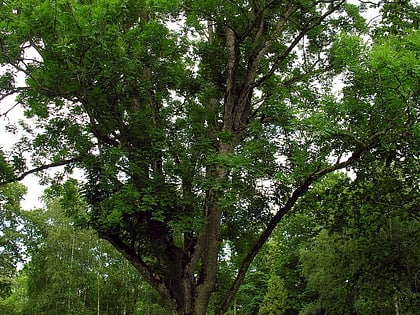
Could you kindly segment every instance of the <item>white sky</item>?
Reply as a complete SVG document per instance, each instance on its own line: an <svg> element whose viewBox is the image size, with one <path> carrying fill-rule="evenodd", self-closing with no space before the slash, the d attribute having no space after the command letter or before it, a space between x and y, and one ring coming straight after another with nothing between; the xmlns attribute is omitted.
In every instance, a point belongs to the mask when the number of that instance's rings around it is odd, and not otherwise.
<svg viewBox="0 0 420 315"><path fill-rule="evenodd" d="M5 151L7 158L7 153L19 139L19 134L15 134L6 131L6 126L9 124L16 124L19 120L23 118L23 111L21 107L17 106L10 110L16 103L15 101L16 95L11 95L0 102L0 146L3 151ZM21 204L23 209L29 210L35 208L41 207L40 197L41 197L45 188L39 184L39 179L34 175L29 175L20 182L27 187L27 194ZM22 73L17 75L16 80L17 86L24 86L25 82L25 78ZM33 59L35 55L34 51L28 51L28 56L29 54ZM3 74L5 70L4 68L0 68L0 74ZM7 116L3 114L8 111Z"/></svg>
<svg viewBox="0 0 420 315"><path fill-rule="evenodd" d="M18 141L19 137L5 130L7 124L16 122L22 117L22 113L21 108L17 107L8 113L7 117L1 116L0 119L0 145L3 150L6 151L6 157L7 155L7 151ZM25 179L21 181L27 188L28 192L21 204L23 208L27 210L42 206L39 198L42 194L44 189L39 183L39 181L37 177L33 175L28 175ZM2 114L10 108L15 103L14 100L15 96L10 96L0 103L0 114Z"/></svg>

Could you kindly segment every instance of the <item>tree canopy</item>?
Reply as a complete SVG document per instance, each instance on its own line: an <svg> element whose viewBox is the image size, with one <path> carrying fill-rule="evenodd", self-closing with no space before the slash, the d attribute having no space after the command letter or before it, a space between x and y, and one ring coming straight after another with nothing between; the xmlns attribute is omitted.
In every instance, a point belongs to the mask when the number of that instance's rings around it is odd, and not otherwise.
<svg viewBox="0 0 420 315"><path fill-rule="evenodd" d="M222 314L228 309L250 265L279 222L323 176L344 168L361 175L378 160L390 163L404 160L418 162L419 59L418 7L406 1L371 4L382 16L376 26L367 23L361 13L369 7L362 2L355 4L342 0L320 1L298 0L282 1L260 0L251 1L55 0L7 0L1 7L0 63L6 67L0 81L1 100L14 95L25 116L18 126L7 126L10 131L20 130L21 138L12 149L2 154L1 179L4 184L19 180L30 174L61 166L61 174L48 179L62 192L66 212L79 223L89 225L118 250L160 294L168 314L206 314L211 296L220 280L219 264L226 252L235 263L235 271L214 314ZM74 168L82 171L82 179L65 181ZM18 73L25 74L25 86L16 81ZM82 197L87 205L81 215ZM281 281L273 281L269 286L276 287Z"/></svg>

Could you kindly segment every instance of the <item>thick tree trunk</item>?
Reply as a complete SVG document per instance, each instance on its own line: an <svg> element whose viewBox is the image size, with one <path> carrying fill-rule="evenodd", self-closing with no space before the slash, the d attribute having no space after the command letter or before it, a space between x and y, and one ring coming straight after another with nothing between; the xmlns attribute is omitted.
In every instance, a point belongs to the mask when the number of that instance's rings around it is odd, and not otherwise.
<svg viewBox="0 0 420 315"><path fill-rule="evenodd" d="M207 199L207 216L208 220L205 231L201 238L201 243L203 247L203 261L199 279L198 280L194 300L194 315L202 315L206 314L208 304L210 295L213 291L216 279L217 267L217 262L219 247L221 212L217 205L218 196L218 192L214 190L210 190Z"/></svg>

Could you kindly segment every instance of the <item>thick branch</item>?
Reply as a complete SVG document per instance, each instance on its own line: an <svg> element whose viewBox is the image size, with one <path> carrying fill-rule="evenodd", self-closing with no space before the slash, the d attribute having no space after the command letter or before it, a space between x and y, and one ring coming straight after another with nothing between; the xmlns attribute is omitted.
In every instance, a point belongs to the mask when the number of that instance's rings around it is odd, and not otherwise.
<svg viewBox="0 0 420 315"><path fill-rule="evenodd" d="M236 88L237 74L239 65L240 55L237 39L234 31L227 27L226 32L226 43L228 50L228 74L226 83L225 108L225 112L224 123L227 130L231 129L234 123L235 117L234 110L236 99Z"/></svg>
<svg viewBox="0 0 420 315"><path fill-rule="evenodd" d="M128 246L116 236L111 236L107 234L103 233L99 233L99 237L108 241L136 268L149 284L151 284L159 293L164 299L164 303L167 309L175 310L176 308L175 303L171 297L171 295L169 291L165 285L164 280L160 275L153 273L149 267L139 255L138 255Z"/></svg>
<svg viewBox="0 0 420 315"><path fill-rule="evenodd" d="M251 6L253 11L253 15L254 17L251 23L248 23L248 25L244 31L239 37L244 38L250 35L253 29L258 25L258 33L259 31L261 36L262 35L264 23L265 23L265 16L267 8L268 8L277 0L269 1L265 3L260 3L254 0L253 0ZM256 39L260 38L261 37L257 34L255 38ZM287 4L290 5L290 3Z"/></svg>

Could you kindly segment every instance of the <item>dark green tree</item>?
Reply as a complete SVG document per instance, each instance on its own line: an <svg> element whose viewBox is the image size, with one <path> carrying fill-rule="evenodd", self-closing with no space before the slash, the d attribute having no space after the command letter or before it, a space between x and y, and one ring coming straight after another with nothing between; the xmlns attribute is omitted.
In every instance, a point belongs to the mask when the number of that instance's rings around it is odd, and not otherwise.
<svg viewBox="0 0 420 315"><path fill-rule="evenodd" d="M22 138L8 155L15 173L4 178L3 183L19 180L30 174L63 165L67 174L75 167L83 171L81 190L88 204L86 222L121 253L159 293L169 314L205 314L217 281L221 245L229 244L236 273L215 311L219 315L228 309L251 263L278 223L319 178L334 171L357 165L360 160L380 158L384 151L398 153L406 138L413 137L418 94L418 34L413 33L403 46L395 39L375 45L371 50L362 37L368 29L359 13L361 7L342 0L322 1L297 0L285 1L259 0L255 1L63 0L8 0L1 7L0 63L10 69L2 76L0 88L4 96L19 92L17 100L25 112ZM342 94L333 92L333 82L341 75L346 82ZM22 87L14 82L16 71L26 74L26 86Z"/></svg>
<svg viewBox="0 0 420 315"><path fill-rule="evenodd" d="M418 179L412 172L418 173L420 164L409 158L388 165L382 161L358 174L353 181L343 174L330 175L317 184L297 205L294 213L288 215L279 225L257 259L250 274L268 270L282 279L287 296L284 314L415 314L418 308L419 290L417 283L418 261L420 253L416 244L420 233ZM252 303L249 298L246 307ZM277 296L281 296L280 289Z"/></svg>
<svg viewBox="0 0 420 315"><path fill-rule="evenodd" d="M377 169L376 175L371 173L369 177L359 178L350 183L340 182L340 189L334 188L328 193L330 197L322 205L328 209L329 216L324 219L324 228L312 245L301 252L303 272L308 281L307 293L315 297L315 301L307 306L303 314L322 314L326 313L353 314L415 314L419 307L420 290L417 284L417 275L420 271L417 262L420 258L420 252L416 242L420 234L420 218L418 214L418 206L420 199L417 187L419 181L408 178L400 169L395 169L395 165L384 165ZM343 193L342 186L347 188Z"/></svg>

